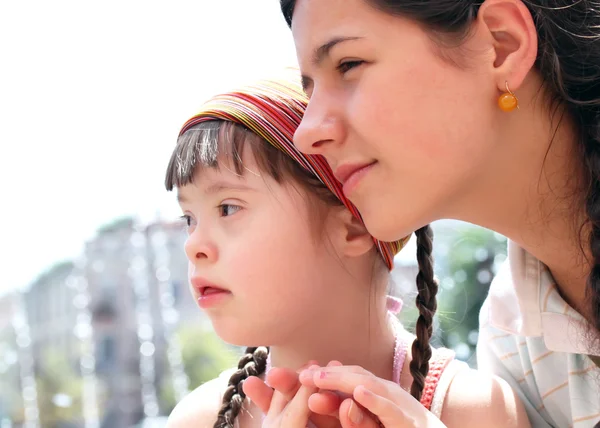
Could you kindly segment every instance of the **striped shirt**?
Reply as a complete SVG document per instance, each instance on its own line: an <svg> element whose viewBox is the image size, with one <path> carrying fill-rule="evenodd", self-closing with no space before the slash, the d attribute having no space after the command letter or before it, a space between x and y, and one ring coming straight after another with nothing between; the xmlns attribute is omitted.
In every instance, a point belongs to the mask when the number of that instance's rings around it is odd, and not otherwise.
<svg viewBox="0 0 600 428"><path fill-rule="evenodd" d="M557 291L555 282L546 266L514 243L509 242L508 259L494 280L480 314L480 333L477 351L479 369L492 372L506 380L522 399L533 427L592 427L600 421L600 369L589 356L600 356L600 350L592 348L594 332L582 316L567 304Z"/></svg>

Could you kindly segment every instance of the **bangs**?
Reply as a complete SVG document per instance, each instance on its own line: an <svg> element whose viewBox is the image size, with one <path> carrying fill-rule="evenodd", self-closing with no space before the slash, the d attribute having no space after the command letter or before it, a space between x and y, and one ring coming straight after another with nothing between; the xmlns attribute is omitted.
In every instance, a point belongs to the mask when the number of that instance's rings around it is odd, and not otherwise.
<svg viewBox="0 0 600 428"><path fill-rule="evenodd" d="M201 123L191 128L178 138L177 144L171 156L167 169L165 181L165 187L169 191L176 187L181 187L191 183L198 168L213 168L218 170L224 167L242 176L247 170L242 161L244 149L249 148L260 170L281 183L283 172L289 168L289 162L286 162L285 155L252 132L241 125L231 122L220 120L214 120Z"/></svg>

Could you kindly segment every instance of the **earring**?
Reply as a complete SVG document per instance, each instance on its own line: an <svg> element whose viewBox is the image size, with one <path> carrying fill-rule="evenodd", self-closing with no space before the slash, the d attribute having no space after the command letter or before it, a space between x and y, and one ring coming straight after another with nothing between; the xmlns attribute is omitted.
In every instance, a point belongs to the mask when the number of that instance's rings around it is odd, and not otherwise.
<svg viewBox="0 0 600 428"><path fill-rule="evenodd" d="M515 108L519 108L518 104L518 100L514 93L509 89L508 82L506 82L506 92L501 95L498 100L498 105L501 110L505 112L509 112L515 109Z"/></svg>

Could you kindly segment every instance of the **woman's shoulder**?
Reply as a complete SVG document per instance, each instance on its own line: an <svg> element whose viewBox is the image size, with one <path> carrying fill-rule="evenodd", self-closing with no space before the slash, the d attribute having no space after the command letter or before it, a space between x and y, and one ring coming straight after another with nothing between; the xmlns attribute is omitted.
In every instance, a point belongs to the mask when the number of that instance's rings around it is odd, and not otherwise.
<svg viewBox="0 0 600 428"><path fill-rule="evenodd" d="M218 412L221 407L222 397L223 393L227 387L228 380L235 369L225 371L218 377L201 385L186 396L183 400L179 402L171 413L168 420L167 428L212 428L217 417Z"/></svg>
<svg viewBox="0 0 600 428"><path fill-rule="evenodd" d="M524 406L518 396L512 389L507 382L497 376L472 369L466 368L456 372L450 381L441 412L443 422L449 427L487 426L492 427L526 427L530 426ZM468 421L464 418L465 413L469 415Z"/></svg>
<svg viewBox="0 0 600 428"><path fill-rule="evenodd" d="M430 395L430 410L437 416L449 427L478 427L482 426L497 427L530 427L527 416L519 398L505 381L494 375L472 369L465 363L456 359L453 351L445 348L434 348L432 352L432 357L430 367L431 371L426 379L425 391ZM407 390L412 380L409 367L412 358L410 346L415 336L407 332L402 336L407 344L407 353L400 384ZM465 418L464 414L470 414L469 418Z"/></svg>

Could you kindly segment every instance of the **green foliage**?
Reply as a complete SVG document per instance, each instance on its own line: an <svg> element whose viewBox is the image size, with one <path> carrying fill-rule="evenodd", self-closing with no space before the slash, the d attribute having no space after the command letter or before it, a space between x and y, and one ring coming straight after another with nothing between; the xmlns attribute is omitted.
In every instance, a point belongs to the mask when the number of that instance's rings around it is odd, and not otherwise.
<svg viewBox="0 0 600 428"><path fill-rule="evenodd" d="M474 356L479 326L478 318L481 306L487 295L491 281L501 263L506 258L506 239L492 231L475 226L456 223L437 231L434 241L435 269L440 285L437 297L438 307L435 319L433 345L447 347L455 350L458 358L468 362L474 368L476 363ZM416 292L403 297L406 303L400 315L400 320L409 331L414 331L414 326L419 315L414 303Z"/></svg>
<svg viewBox="0 0 600 428"><path fill-rule="evenodd" d="M190 390L195 389L200 385L216 377L223 371L236 365L239 353L233 348L226 344L212 331L208 331L199 327L186 326L179 329L176 334L182 349L182 357L185 371L188 377ZM169 414L176 404L175 394L172 386L170 374L168 374L162 383L160 396L165 414Z"/></svg>
<svg viewBox="0 0 600 428"><path fill-rule="evenodd" d="M481 306L487 295L491 282L499 267L506 257L506 239L490 230L476 227L462 228L451 244L445 257L447 265L446 271L441 273L440 280L440 290L438 308L438 327L441 333L441 339L445 346L456 349L458 357L468 361L471 365L475 366L474 355L479 325L478 318Z"/></svg>
<svg viewBox="0 0 600 428"><path fill-rule="evenodd" d="M75 364L71 364L58 350L50 349L43 355L36 378L37 386L37 395L41 425L46 428L58 428L68 421L70 422L81 420L82 410L81 396L82 392L82 381L75 368Z"/></svg>

